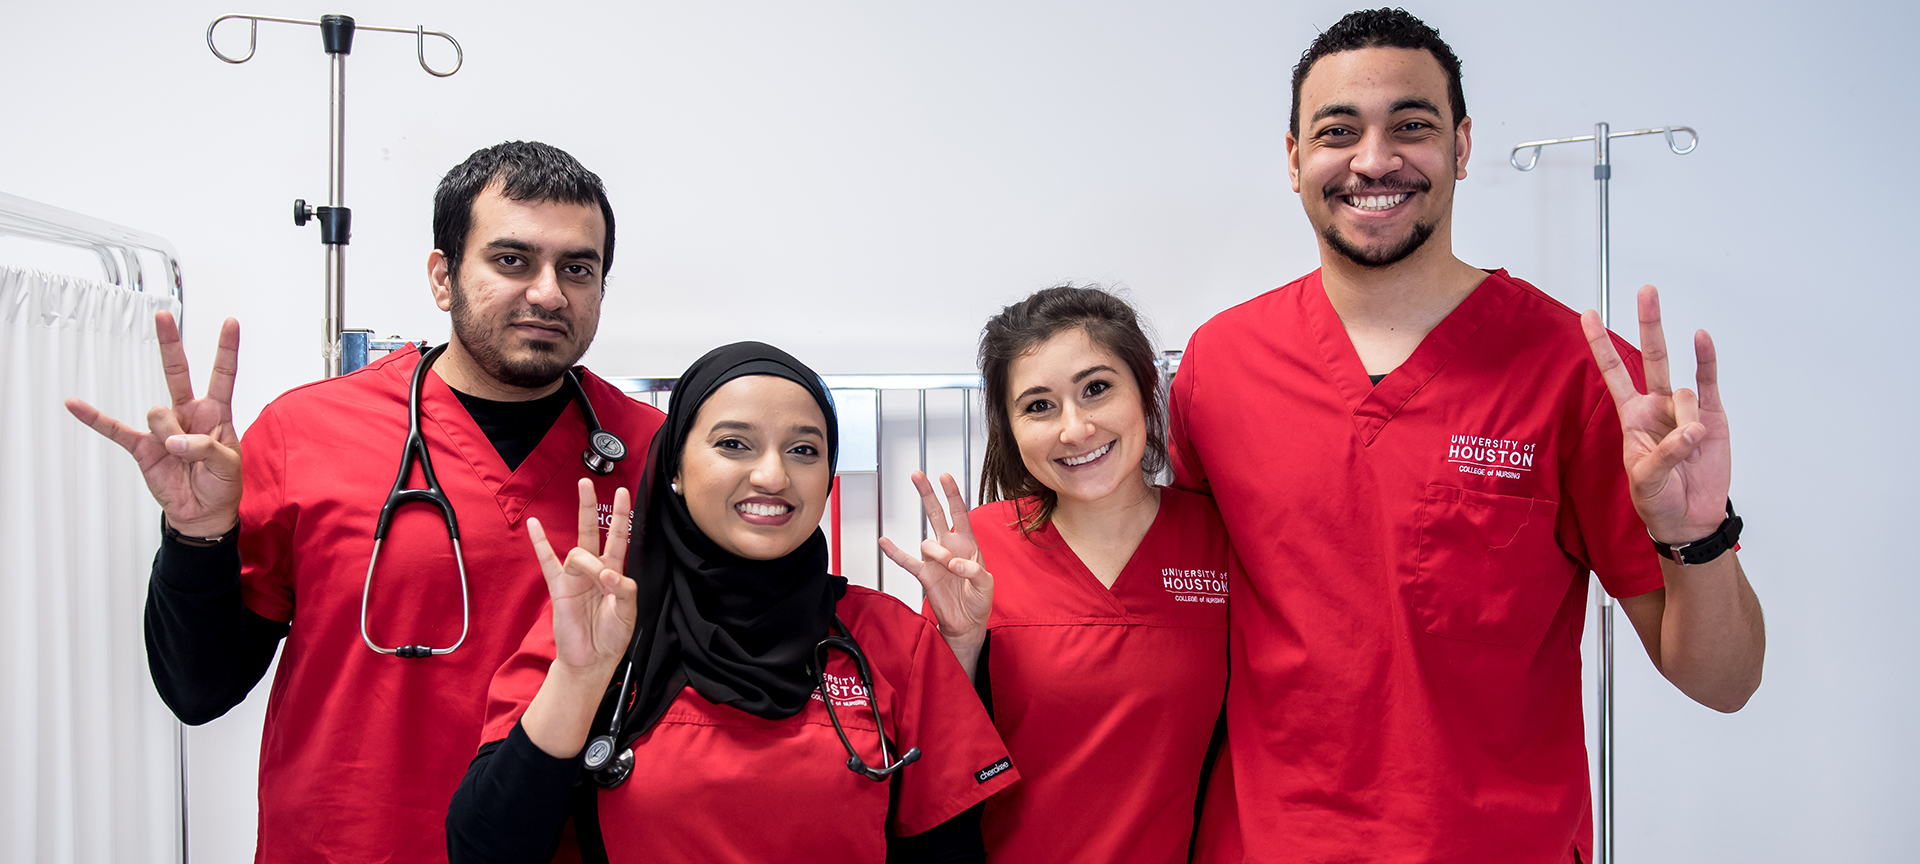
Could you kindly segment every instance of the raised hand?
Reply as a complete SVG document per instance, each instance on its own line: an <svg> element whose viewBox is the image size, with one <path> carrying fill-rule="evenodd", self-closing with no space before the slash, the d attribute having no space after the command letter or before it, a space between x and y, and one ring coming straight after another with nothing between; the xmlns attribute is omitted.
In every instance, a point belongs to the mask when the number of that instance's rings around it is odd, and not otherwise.
<svg viewBox="0 0 1920 864"><path fill-rule="evenodd" d="M605 679L625 654L635 624L637 584L621 574L629 540L631 505L628 491L623 487L615 492L612 519L604 549L599 538L597 503L592 480L579 480L578 542L563 560L556 556L538 519L528 519L528 532L547 583L553 608L556 664Z"/></svg>
<svg viewBox="0 0 1920 864"><path fill-rule="evenodd" d="M925 474L917 471L911 475L922 500L924 513L932 528L932 536L921 544L919 559L905 553L886 537L878 541L885 555L919 580L942 634L972 679L991 610L993 577L984 567L968 520L966 503L950 474L941 475L942 484L953 513L952 522Z"/></svg>
<svg viewBox="0 0 1920 864"><path fill-rule="evenodd" d="M1595 312L1589 310L1581 315L1582 328L1617 407L1624 437L1624 460L1634 506L1655 540L1672 545L1693 542L1713 533L1725 517L1731 474L1731 461L1727 419L1717 390L1717 359L1712 341L1704 329L1694 334L1697 391L1672 388L1657 290L1649 284L1640 290L1637 300L1642 356L1647 392L1639 393Z"/></svg>
<svg viewBox="0 0 1920 864"><path fill-rule="evenodd" d="M185 350L173 315L163 311L154 318L171 405L152 408L147 414L148 431L143 433L76 398L65 399L65 406L77 419L126 449L135 459L147 484L174 529L190 536L207 537L226 533L237 524L242 489L240 443L232 425L231 402L237 367L239 324L232 318L224 320L205 397L194 397Z"/></svg>

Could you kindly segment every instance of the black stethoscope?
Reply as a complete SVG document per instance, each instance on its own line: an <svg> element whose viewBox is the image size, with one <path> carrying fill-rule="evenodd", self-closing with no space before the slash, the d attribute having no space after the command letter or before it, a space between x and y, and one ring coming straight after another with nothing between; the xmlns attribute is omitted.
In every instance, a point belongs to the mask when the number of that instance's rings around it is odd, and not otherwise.
<svg viewBox="0 0 1920 864"><path fill-rule="evenodd" d="M376 653L407 658L420 658L452 653L464 644L470 625L470 605L467 579L454 509L438 482L421 429L421 392L427 371L448 346L443 344L428 351L420 360L411 379L408 408L408 432L397 477L380 512L374 536L374 546L363 590L360 618L361 635L367 646ZM403 504L416 501L434 505L442 512L453 548L461 584L463 624L460 638L450 647L435 648L424 645L403 645L392 648L380 647L370 637L367 626L368 599L381 548L395 512ZM609 475L627 454L625 444L616 434L603 429L575 373L569 368L564 374L564 385L571 388L588 430L589 447L582 456L587 468L596 474ZM426 488L408 488L406 484L417 459L426 483Z"/></svg>
<svg viewBox="0 0 1920 864"><path fill-rule="evenodd" d="M920 747L910 747L896 762L892 754L892 744L882 725L868 660L837 614L832 622L842 635L827 634L814 648L814 662L808 665L833 726L848 755L847 768L876 782L884 781L922 757ZM880 745L880 767L869 766L856 751L836 714L834 698L825 676L825 668L830 650L839 650L852 658L873 718ZM614 756L626 705L632 697L630 689L635 665L633 651L639 642L636 638L631 645L618 699L615 703L608 732L589 740L582 757L583 765L598 786L610 789L621 785L630 775L635 764L631 747Z"/></svg>

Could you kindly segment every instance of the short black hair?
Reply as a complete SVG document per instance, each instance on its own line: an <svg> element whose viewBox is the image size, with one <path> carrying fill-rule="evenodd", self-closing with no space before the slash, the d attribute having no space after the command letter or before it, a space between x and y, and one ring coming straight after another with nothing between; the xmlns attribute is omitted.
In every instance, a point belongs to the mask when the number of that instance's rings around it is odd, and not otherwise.
<svg viewBox="0 0 1920 864"><path fill-rule="evenodd" d="M1448 93L1453 122L1456 128L1467 115L1459 60L1437 31L1402 8L1380 8L1349 13L1313 41L1294 68L1292 80L1293 103L1290 128L1294 135L1300 135L1300 100L1303 83L1314 64L1324 56L1340 52L1379 47L1427 50L1448 75Z"/></svg>
<svg viewBox="0 0 1920 864"><path fill-rule="evenodd" d="M450 276L457 276L472 223L472 204L483 191L496 182L502 185L502 195L510 200L578 204L597 204L604 218L605 230L601 267L602 281L612 265L615 241L615 218L600 177L585 168L567 152L540 142L512 141L478 150L443 176L434 197L433 234L435 247L447 257Z"/></svg>

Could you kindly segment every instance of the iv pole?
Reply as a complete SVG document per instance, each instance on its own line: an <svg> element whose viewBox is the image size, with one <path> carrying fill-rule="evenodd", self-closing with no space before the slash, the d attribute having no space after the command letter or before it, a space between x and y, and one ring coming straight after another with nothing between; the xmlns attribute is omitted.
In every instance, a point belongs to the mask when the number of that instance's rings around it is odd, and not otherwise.
<svg viewBox="0 0 1920 864"><path fill-rule="evenodd" d="M1591 135L1524 142L1515 146L1510 153L1510 164L1522 172L1534 170L1543 146L1592 141L1595 151L1593 173L1597 188L1598 260L1597 309L1603 327L1610 329L1610 274L1609 185L1612 174L1610 143L1611 139L1662 133L1671 152L1677 155L1691 154L1699 142L1696 130L1685 126L1668 126L1611 133L1609 123L1597 123ZM1600 670L1597 695L1599 748L1598 815L1596 822L1596 864L1614 864L1614 684L1615 600L1602 588L1598 589ZM1675 141L1675 132L1685 132L1688 141L1683 147ZM1531 151L1524 165L1520 159L1522 150Z"/></svg>
<svg viewBox="0 0 1920 864"><path fill-rule="evenodd" d="M342 332L344 316L345 247L349 243L351 211L344 204L344 140L346 59L351 50L355 30L416 34L418 63L426 73L443 79L457 73L465 60L459 43L446 32L424 30L424 26L405 28L358 25L350 16L324 15L318 21L250 15L228 14L215 19L206 30L206 44L217 58L232 65L249 61L256 51L258 25L261 21L316 26L320 29L323 48L330 60L329 145L328 205L310 208L302 198L294 202L293 218L296 226L304 226L309 219L317 218L326 252L323 351L325 378L342 374ZM234 58L222 53L213 42L216 25L230 18L250 21L249 49L245 56ZM457 53L453 69L442 72L428 65L424 53L424 39L432 35L448 41Z"/></svg>

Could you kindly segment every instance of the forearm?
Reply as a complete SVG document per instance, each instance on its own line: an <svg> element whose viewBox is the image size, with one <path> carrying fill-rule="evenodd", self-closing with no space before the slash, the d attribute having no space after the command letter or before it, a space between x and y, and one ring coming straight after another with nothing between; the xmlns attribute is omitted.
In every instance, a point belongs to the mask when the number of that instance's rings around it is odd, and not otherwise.
<svg viewBox="0 0 1920 864"><path fill-rule="evenodd" d="M516 726L504 740L482 746L450 803L446 824L449 860L454 864L485 862L501 864L531 864L551 859L564 821L569 793L581 780L578 761L552 757L531 744L521 726Z"/></svg>
<svg viewBox="0 0 1920 864"><path fill-rule="evenodd" d="M1685 566L1663 559L1661 565L1666 587L1660 627L1659 664L1664 675L1690 698L1721 712L1733 712L1743 707L1760 684L1765 650L1764 622L1761 607L1739 564L1736 553L1729 552L1706 564Z"/></svg>
<svg viewBox="0 0 1920 864"><path fill-rule="evenodd" d="M590 734L592 723L612 677L614 665L603 664L585 668L568 666L556 661L552 665L538 692L521 718L521 725L531 743L548 756L570 759L580 754Z"/></svg>
<svg viewBox="0 0 1920 864"><path fill-rule="evenodd" d="M145 633L150 673L160 696L181 721L194 726L215 719L243 701L271 663L280 640L290 631L287 624L268 620L247 609L242 601L237 535L233 531L215 547L196 547L164 539L154 561L145 613Z"/></svg>
<svg viewBox="0 0 1920 864"><path fill-rule="evenodd" d="M952 651L970 681L977 682L979 660L982 646L986 639L986 628L981 628L976 631L963 634L950 636L942 632L943 639Z"/></svg>

